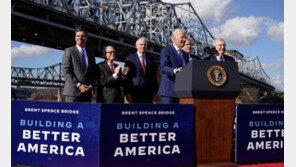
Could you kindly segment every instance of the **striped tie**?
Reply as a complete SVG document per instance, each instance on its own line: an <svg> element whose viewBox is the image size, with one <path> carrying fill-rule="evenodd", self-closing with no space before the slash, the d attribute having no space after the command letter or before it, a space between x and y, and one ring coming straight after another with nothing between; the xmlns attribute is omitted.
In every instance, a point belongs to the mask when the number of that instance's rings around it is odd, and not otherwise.
<svg viewBox="0 0 296 167"><path fill-rule="evenodd" d="M145 73L145 69L144 58L142 54L140 57L140 59L141 65L144 73Z"/></svg>

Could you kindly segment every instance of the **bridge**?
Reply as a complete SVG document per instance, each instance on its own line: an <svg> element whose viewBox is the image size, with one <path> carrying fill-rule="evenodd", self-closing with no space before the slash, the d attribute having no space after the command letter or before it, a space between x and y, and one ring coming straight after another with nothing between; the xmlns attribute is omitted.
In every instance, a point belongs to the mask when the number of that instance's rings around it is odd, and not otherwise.
<svg viewBox="0 0 296 167"><path fill-rule="evenodd" d="M62 77L61 67L61 63L53 65L47 67L35 68L12 67L11 68L11 85L19 87L22 86L44 87L49 87L62 88L64 85L64 77Z"/></svg>
<svg viewBox="0 0 296 167"><path fill-rule="evenodd" d="M171 43L171 36L174 29L181 28L193 39L192 44L194 53L202 58L209 56L205 48L211 47L211 43L215 38L206 27L190 3L182 3L172 4L163 2L159 0L12 0L11 5L11 24L12 40L34 44L62 50L75 44L74 37L74 32L77 27L81 27L87 30L88 34L88 46L98 57L102 57L101 52L102 47L108 45L113 45L118 52L118 60L123 62L126 56L136 51L135 46L136 38L144 36L149 40L147 52L153 56L158 63L160 56L160 50ZM234 58L238 63L242 85L250 85L262 91L272 91L276 88L272 86L270 77L264 71L258 58L251 58L237 57L234 53L227 51L226 53ZM41 81L35 85L50 85L50 82ZM54 81L52 86L62 86Z"/></svg>

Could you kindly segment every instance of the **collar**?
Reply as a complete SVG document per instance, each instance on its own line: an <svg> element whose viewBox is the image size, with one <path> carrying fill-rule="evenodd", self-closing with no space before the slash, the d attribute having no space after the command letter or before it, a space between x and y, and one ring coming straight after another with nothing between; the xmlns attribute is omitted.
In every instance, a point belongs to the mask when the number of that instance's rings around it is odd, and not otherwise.
<svg viewBox="0 0 296 167"><path fill-rule="evenodd" d="M181 48L179 48L175 45L173 44L174 47L177 52L178 54L179 52L177 51Z"/></svg>
<svg viewBox="0 0 296 167"><path fill-rule="evenodd" d="M222 54L221 59L220 61L224 61L224 54L223 56ZM219 54L218 55L217 53L216 58L218 61Z"/></svg>
<svg viewBox="0 0 296 167"><path fill-rule="evenodd" d="M106 60L107 64L110 66L111 63L109 62ZM112 62L113 66L114 64L114 62Z"/></svg>
<svg viewBox="0 0 296 167"><path fill-rule="evenodd" d="M78 45L75 46L78 48L78 49L80 53L82 49L83 49L85 53L85 48L82 48Z"/></svg>
<svg viewBox="0 0 296 167"><path fill-rule="evenodd" d="M139 58L140 59L141 58L141 54L137 51L137 55ZM145 52L143 55L143 58L145 58Z"/></svg>

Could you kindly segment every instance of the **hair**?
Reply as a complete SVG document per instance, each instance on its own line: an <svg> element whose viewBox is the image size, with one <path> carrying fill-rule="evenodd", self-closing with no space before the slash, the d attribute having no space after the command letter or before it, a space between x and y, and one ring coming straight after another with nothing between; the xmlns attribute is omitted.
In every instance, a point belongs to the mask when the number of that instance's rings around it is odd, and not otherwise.
<svg viewBox="0 0 296 167"><path fill-rule="evenodd" d="M220 38L217 38L213 40L213 44L215 47L218 41L223 41L225 43L224 39Z"/></svg>
<svg viewBox="0 0 296 167"><path fill-rule="evenodd" d="M185 33L186 32L182 29L178 28L179 29L175 29L172 34L172 40L174 36L176 36L177 33L181 31Z"/></svg>
<svg viewBox="0 0 296 167"><path fill-rule="evenodd" d="M192 38L188 36L186 36L186 40L190 41L191 44L192 42Z"/></svg>
<svg viewBox="0 0 296 167"><path fill-rule="evenodd" d="M139 42L140 41L145 41L146 43L146 47L148 45L148 41L147 43L148 39L144 37L141 37L137 39L136 44L136 46Z"/></svg>
<svg viewBox="0 0 296 167"><path fill-rule="evenodd" d="M83 31L87 37L87 33L85 29L81 28L77 28L76 30L75 28L75 34L80 31Z"/></svg>
<svg viewBox="0 0 296 167"><path fill-rule="evenodd" d="M106 50L108 47L112 47L115 51L115 48L111 45L107 45L109 46L104 46L103 49L102 54L104 59L105 58L106 60Z"/></svg>

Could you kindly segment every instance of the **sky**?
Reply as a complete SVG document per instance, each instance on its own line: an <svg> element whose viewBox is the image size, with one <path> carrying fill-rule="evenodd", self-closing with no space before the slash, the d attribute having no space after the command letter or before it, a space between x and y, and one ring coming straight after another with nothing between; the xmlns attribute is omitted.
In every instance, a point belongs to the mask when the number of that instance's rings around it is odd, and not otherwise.
<svg viewBox="0 0 296 167"><path fill-rule="evenodd" d="M215 38L224 38L227 44L227 49L234 49L240 52L246 57L258 57L267 75L271 78L273 86L274 86L279 90L284 90L284 0L178 0L162 0L165 2L175 3L186 2L190 2L206 26ZM44 67L59 63L62 61L63 51L14 41L11 41L11 66L22 67ZM101 61L101 59L97 58L97 62Z"/></svg>

